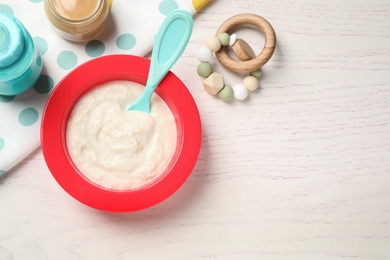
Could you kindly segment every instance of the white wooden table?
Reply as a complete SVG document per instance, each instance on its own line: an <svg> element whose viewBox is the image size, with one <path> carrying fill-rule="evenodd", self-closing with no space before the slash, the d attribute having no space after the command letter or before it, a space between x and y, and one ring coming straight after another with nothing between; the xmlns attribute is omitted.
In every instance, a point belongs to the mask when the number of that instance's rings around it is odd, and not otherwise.
<svg viewBox="0 0 390 260"><path fill-rule="evenodd" d="M197 103L203 123L203 140L199 160L190 178L172 197L151 209L129 214L116 214L100 212L81 204L66 193L52 177L44 161L41 149L36 150L13 170L0 179L0 259L273 259L390 259L390 2L386 0L335 0L319 1L215 0L195 16L194 33L183 56L172 70L185 82ZM278 41L274 56L265 66L260 88L245 102L224 103L203 91L202 82L196 72L197 61L196 53L208 36L213 35L221 23L233 15L247 12L256 13L266 18L274 26ZM258 53L263 40L261 33L251 28L236 30ZM214 59L215 68L224 74L231 85L241 82L241 77L222 69Z"/></svg>

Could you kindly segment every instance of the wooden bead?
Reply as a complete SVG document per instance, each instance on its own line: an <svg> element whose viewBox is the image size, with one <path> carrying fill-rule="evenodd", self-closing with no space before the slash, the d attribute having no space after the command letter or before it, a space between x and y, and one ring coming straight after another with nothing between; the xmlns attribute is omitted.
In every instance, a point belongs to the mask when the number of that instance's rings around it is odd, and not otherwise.
<svg viewBox="0 0 390 260"><path fill-rule="evenodd" d="M213 52L214 52L218 51L221 47L221 43L218 37L216 36L212 36L207 39L205 44L207 48Z"/></svg>
<svg viewBox="0 0 390 260"><path fill-rule="evenodd" d="M257 78L254 76L246 76L243 81L244 86L250 91L253 91L257 89L259 85L258 78Z"/></svg>
<svg viewBox="0 0 390 260"><path fill-rule="evenodd" d="M236 43L232 46L234 52L240 60L245 61L255 58L255 54L251 47L250 47L248 43L241 39L237 39Z"/></svg>
<svg viewBox="0 0 390 260"><path fill-rule="evenodd" d="M222 74L215 72L212 73L212 74L203 81L204 89L209 93L213 95L216 95L224 86L224 82Z"/></svg>

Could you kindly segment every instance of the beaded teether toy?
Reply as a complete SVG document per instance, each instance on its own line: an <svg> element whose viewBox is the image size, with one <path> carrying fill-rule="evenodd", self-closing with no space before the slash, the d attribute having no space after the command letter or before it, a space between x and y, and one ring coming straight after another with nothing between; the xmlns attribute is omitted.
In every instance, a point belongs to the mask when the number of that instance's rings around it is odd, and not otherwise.
<svg viewBox="0 0 390 260"><path fill-rule="evenodd" d="M230 18L223 23L218 29L215 36L209 37L206 41L206 47L201 48L198 52L197 57L200 62L197 68L198 75L205 78L203 82L204 88L207 92L213 95L217 95L224 101L230 101L233 97L239 100L243 100L248 96L249 92L258 88L258 78L262 75L261 67L269 61L273 54L276 44L276 38L274 30L268 21L258 15L252 14L240 14ZM264 49L256 57L250 46L243 39L238 39L235 34L229 35L228 33L233 27L247 24L254 25L263 32L265 39ZM215 72L210 62L213 56L214 51L219 62L231 71L240 72L249 72L249 75L245 77L242 84L238 84L233 87L225 84L223 77L220 73ZM238 57L240 61L231 58L227 53L226 48L230 45L234 52Z"/></svg>

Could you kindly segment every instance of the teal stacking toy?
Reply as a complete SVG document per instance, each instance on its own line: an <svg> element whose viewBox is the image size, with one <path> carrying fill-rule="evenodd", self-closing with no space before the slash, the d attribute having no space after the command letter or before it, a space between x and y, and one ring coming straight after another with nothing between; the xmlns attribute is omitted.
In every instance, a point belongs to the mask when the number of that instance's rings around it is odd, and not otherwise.
<svg viewBox="0 0 390 260"><path fill-rule="evenodd" d="M42 70L42 60L38 49L35 45L30 34L19 20L12 16L0 12L0 95L10 96L20 94L28 90L37 82Z"/></svg>

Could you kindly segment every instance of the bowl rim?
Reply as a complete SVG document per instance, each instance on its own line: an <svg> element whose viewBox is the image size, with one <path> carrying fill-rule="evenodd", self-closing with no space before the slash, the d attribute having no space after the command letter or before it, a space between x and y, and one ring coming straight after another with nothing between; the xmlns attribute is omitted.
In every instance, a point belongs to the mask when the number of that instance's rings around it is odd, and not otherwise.
<svg viewBox="0 0 390 260"><path fill-rule="evenodd" d="M51 173L60 186L70 195L83 204L99 210L111 212L129 212L141 210L154 206L168 198L180 188L190 175L196 163L200 150L202 135L200 115L194 99L182 81L173 73L169 71L155 91L166 94L170 101L176 110L172 111L175 117L179 117L181 132L178 142L182 146L175 149L178 153L176 159L167 173L161 175L149 185L145 185L138 189L121 191L102 188L88 180L84 175L80 174L74 165L67 151L65 135L66 124L74 105L83 94L97 86L110 81L123 80L129 80L145 86L149 70L150 60L146 58L132 55L117 54L102 56L83 63L69 73L59 82L50 95L43 111L41 126L41 145L44 158Z"/></svg>

